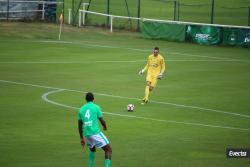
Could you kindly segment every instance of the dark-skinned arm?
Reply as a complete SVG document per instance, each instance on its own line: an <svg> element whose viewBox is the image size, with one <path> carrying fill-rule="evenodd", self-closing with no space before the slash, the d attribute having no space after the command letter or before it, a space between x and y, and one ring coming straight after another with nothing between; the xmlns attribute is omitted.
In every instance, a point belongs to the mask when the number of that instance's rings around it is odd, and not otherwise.
<svg viewBox="0 0 250 167"><path fill-rule="evenodd" d="M102 116L100 119L99 117L99 120L102 126L104 131L108 130L107 129L106 123L104 119L103 118Z"/></svg>
<svg viewBox="0 0 250 167"><path fill-rule="evenodd" d="M85 141L83 135L83 128L82 130L83 122L80 120L78 120L78 127L80 138L80 142L83 147L84 147L85 143Z"/></svg>

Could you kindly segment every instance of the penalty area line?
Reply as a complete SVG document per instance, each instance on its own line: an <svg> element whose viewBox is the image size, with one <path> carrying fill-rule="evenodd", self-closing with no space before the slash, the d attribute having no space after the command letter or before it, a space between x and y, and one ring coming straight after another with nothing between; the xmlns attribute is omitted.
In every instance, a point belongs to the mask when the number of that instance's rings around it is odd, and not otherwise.
<svg viewBox="0 0 250 167"><path fill-rule="evenodd" d="M120 114L108 112L103 112L104 114L116 116L123 117L139 119L146 120L154 121L158 122L167 123L178 124L194 126L198 126L214 128L228 129L233 130L250 131L250 129L234 127L226 126L216 125L212 125L199 123L185 122L181 121L167 120L153 118L149 118L140 116L129 115L125 114ZM81 108L71 106L64 104L59 103L51 100L47 97L52 94L62 92L66 90L64 89L57 89L59 90L54 90L47 92L42 95L42 98L44 101L54 105L62 107L67 108L78 110Z"/></svg>
<svg viewBox="0 0 250 167"><path fill-rule="evenodd" d="M250 115L236 113L219 110L214 109L206 108L196 106L186 105L173 103L158 101L155 101L153 100L149 102L159 104L165 105L169 105L174 106L180 108L185 108L194 109L201 112L213 112L218 113L235 116L239 117L250 118ZM82 93L86 93L86 92L78 90L69 89L65 89L56 87L47 86L32 84L19 82L4 80L0 80L0 82L11 84L22 85L36 87L50 89L54 89L58 90L58 89L62 90L62 89L66 91ZM97 95L102 96L116 98L133 100L140 101L142 100L139 98L134 98L121 96L108 94L102 93L93 92Z"/></svg>

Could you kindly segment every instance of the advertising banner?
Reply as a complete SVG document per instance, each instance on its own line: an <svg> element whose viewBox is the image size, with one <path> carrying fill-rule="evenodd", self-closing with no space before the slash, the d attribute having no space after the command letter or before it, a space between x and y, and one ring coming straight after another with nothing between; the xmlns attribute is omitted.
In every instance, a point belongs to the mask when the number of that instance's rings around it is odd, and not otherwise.
<svg viewBox="0 0 250 167"><path fill-rule="evenodd" d="M223 44L226 45L238 45L244 47L250 47L250 29L228 28L223 28Z"/></svg>
<svg viewBox="0 0 250 167"><path fill-rule="evenodd" d="M163 23L155 22L144 21L143 23L142 30L142 34L143 38L156 39L163 39L171 41L185 41L185 39L186 25L176 24Z"/></svg>
<svg viewBox="0 0 250 167"><path fill-rule="evenodd" d="M187 34L186 39L189 41L195 42L200 44L213 45L221 43L222 33L222 29L218 27L206 26L188 25L187 28Z"/></svg>

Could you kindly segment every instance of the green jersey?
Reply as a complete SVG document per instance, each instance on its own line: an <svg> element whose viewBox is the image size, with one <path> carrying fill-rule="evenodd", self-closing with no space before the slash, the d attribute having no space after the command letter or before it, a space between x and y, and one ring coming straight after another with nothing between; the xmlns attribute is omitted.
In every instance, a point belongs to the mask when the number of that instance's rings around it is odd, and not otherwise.
<svg viewBox="0 0 250 167"><path fill-rule="evenodd" d="M93 135L100 133L100 130L98 124L98 119L102 117L102 112L99 106L95 104L92 102L88 102L80 108L80 110L78 114L78 120L81 120L83 123L83 133L85 137Z"/></svg>

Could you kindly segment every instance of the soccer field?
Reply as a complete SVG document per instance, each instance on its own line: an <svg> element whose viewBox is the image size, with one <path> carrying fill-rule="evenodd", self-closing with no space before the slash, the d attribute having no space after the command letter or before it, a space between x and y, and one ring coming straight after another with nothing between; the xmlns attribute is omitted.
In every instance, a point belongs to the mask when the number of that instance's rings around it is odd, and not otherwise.
<svg viewBox="0 0 250 167"><path fill-rule="evenodd" d="M250 148L250 54L249 49L198 45L194 44L142 39L139 34L119 31L112 34L107 30L92 28L80 29L67 26L63 28L62 40L58 42L58 25L37 23L0 23L0 156L0 166L7 167L75 167L88 166L88 152L86 148L82 150L80 143L77 126L77 115L79 107L84 104L84 92L91 91L95 94L95 102L101 106L108 126L108 131L104 132L110 141L113 149L111 167L117 167L222 167L249 166L250 159L226 159L226 148ZM144 67L147 57L155 46L160 46L160 51L166 61L166 73L153 92L148 105L141 105L140 101L144 94L145 82L145 75L141 76L138 75L139 70ZM104 166L104 156L102 150L98 150L95 162L96 166ZM126 112L126 106L130 103L135 104L135 112Z"/></svg>

